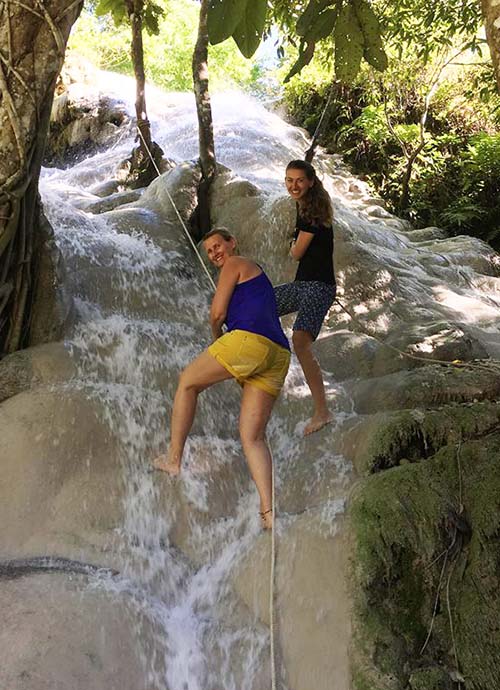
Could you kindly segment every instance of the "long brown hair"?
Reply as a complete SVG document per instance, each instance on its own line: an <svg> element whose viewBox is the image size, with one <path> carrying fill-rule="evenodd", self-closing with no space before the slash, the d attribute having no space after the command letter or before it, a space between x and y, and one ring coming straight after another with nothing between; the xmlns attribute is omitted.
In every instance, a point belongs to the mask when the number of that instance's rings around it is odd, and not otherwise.
<svg viewBox="0 0 500 690"><path fill-rule="evenodd" d="M330 196L317 176L314 168L309 162L300 159L290 161L286 167L286 171L293 169L304 171L308 180L312 181L313 184L304 197L298 201L299 211L300 216L310 223L317 223L323 225L331 225L333 218L333 211Z"/></svg>

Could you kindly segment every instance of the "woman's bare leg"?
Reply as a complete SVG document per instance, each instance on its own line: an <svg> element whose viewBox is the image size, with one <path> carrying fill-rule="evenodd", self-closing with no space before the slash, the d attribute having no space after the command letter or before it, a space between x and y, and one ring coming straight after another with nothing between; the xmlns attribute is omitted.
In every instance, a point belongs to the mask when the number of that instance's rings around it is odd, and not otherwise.
<svg viewBox="0 0 500 690"><path fill-rule="evenodd" d="M276 398L263 390L248 383L244 385L241 407L239 427L241 441L251 474L259 493L261 513L264 513L272 508L272 460L265 436L266 427ZM266 528L272 528L272 515L270 512L262 517Z"/></svg>
<svg viewBox="0 0 500 690"><path fill-rule="evenodd" d="M307 383L311 391L314 407L313 415L306 426L304 432L304 436L317 431L327 424L332 421L332 416L328 409L327 404L322 373L318 362L316 359L312 350L313 338L309 332L300 330L295 330L292 338L295 352L302 368Z"/></svg>
<svg viewBox="0 0 500 690"><path fill-rule="evenodd" d="M199 393L214 384L233 377L212 355L205 351L183 370L180 376L178 385L173 404L171 419L170 444L167 453L157 457L153 462L155 468L166 472L174 476L179 475L185 443L193 422Z"/></svg>

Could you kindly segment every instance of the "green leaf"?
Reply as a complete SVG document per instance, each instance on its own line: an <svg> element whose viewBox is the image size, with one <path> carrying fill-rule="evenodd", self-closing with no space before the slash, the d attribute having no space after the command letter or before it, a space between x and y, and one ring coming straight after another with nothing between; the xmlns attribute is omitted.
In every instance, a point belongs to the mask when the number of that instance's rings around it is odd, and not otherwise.
<svg viewBox="0 0 500 690"><path fill-rule="evenodd" d="M143 18L144 26L149 35L159 35L159 19L163 16L164 12L162 7L154 2L148 2L145 6L143 14Z"/></svg>
<svg viewBox="0 0 500 690"><path fill-rule="evenodd" d="M114 8L124 4L122 0L100 0L96 6L95 11L96 16L103 16L113 11Z"/></svg>
<svg viewBox="0 0 500 690"><path fill-rule="evenodd" d="M296 32L298 36L305 37L311 26L316 20L319 14L327 7L332 4L332 0L310 0L302 15L298 18L296 26Z"/></svg>
<svg viewBox="0 0 500 690"><path fill-rule="evenodd" d="M307 31L305 38L308 41L319 41L328 37L332 32L334 28L339 12L337 8L331 8L333 9L328 9L318 15Z"/></svg>
<svg viewBox="0 0 500 690"><path fill-rule="evenodd" d="M315 42L309 42L304 49L304 44L301 44L299 56L297 60L294 64L290 71L283 80L285 84L294 76L299 73L306 65L310 63L314 54L315 46Z"/></svg>
<svg viewBox="0 0 500 690"><path fill-rule="evenodd" d="M381 35L381 29L379 21L370 4L364 0L354 0L352 5L354 10L364 37L364 50L363 57L371 66L380 71L384 71L388 65L388 60L386 52L385 52Z"/></svg>
<svg viewBox="0 0 500 690"><path fill-rule="evenodd" d="M259 46L265 26L267 13L267 0L250 0L247 5L242 19L238 24L232 35L237 45L244 57L251 58Z"/></svg>
<svg viewBox="0 0 500 690"><path fill-rule="evenodd" d="M116 27L120 26L126 19L126 9L125 5L122 1L121 3L116 3L114 7L111 10L113 21Z"/></svg>
<svg viewBox="0 0 500 690"><path fill-rule="evenodd" d="M361 59L364 51L364 36L353 8L349 3L343 7L335 26L335 71L337 79L346 83L352 83L357 75L359 71Z"/></svg>
<svg viewBox="0 0 500 690"><path fill-rule="evenodd" d="M365 45L363 56L367 63L379 71L382 72L386 70L388 66L388 58L383 47L378 49L375 47L369 45Z"/></svg>
<svg viewBox="0 0 500 690"><path fill-rule="evenodd" d="M144 26L146 30L149 35L159 35L159 24L158 17L152 15L144 19Z"/></svg>
<svg viewBox="0 0 500 690"><path fill-rule="evenodd" d="M208 16L207 21L209 41L213 45L223 42L232 35L244 15L247 5L253 5L253 0L210 0L208 8Z"/></svg>

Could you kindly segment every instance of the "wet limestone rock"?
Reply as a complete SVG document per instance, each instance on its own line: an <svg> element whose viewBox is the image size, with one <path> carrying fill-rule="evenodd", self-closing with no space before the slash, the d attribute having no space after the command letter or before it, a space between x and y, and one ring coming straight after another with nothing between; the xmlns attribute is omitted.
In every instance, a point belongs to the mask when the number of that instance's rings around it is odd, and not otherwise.
<svg viewBox="0 0 500 690"><path fill-rule="evenodd" d="M201 175L199 167L193 163L185 162L167 171L157 178L149 185L139 201L135 205L158 213L164 220L179 223L176 208L183 220L186 224L196 207L197 189ZM172 199L175 204L176 210L172 203Z"/></svg>
<svg viewBox="0 0 500 690"><path fill-rule="evenodd" d="M348 548L344 536L330 533L327 525L322 523L320 515L314 511L297 519L277 535L277 568L275 582L275 639L278 674L285 673L283 684L291 690L332 690L332 679L335 679L335 690L350 690L350 675L347 649L350 636L350 614L345 577ZM270 534L262 536L238 566L233 579L234 589L248 608L265 624L269 624L269 612Z"/></svg>
<svg viewBox="0 0 500 690"><path fill-rule="evenodd" d="M0 581L0 607L2 611L2 625L0 629L0 687L10 690L53 690L57 688L70 688L74 690L100 690L104 687L110 690L147 690L140 655L134 616L125 602L116 600L116 595L89 586L88 577L57 574L41 574Z"/></svg>
<svg viewBox="0 0 500 690"><path fill-rule="evenodd" d="M125 104L102 93L95 86L93 77L95 68L77 55L68 54L64 67L59 78L51 113L49 134L46 146L44 165L62 167L78 162L81 158L115 143L125 130L131 126L131 121Z"/></svg>
<svg viewBox="0 0 500 690"><path fill-rule="evenodd" d="M114 209L136 201L141 197L144 189L134 189L132 190L117 191L106 196L101 196L96 200L84 197L74 205L88 213L99 214L114 210Z"/></svg>
<svg viewBox="0 0 500 690"><path fill-rule="evenodd" d="M359 351L367 356L364 368L358 374L365 376L381 376L405 369L420 366L425 359L460 360L467 361L479 358L500 358L500 341L496 327L498 320L498 306L488 295L497 293L500 287L500 258L486 243L467 237L418 241L411 231L396 230L392 232L377 226L365 212L355 212L340 203L334 222L335 244L335 263L338 289L337 297L342 305L334 304L325 322L336 332L343 326L360 337L373 339L370 352ZM328 366L333 370L333 356L325 343ZM344 338L344 348L349 339Z"/></svg>
<svg viewBox="0 0 500 690"><path fill-rule="evenodd" d="M428 365L383 376L355 380L346 384L348 392L352 398L356 409L360 414L370 414L385 410L396 410L419 407L429 407L452 402L471 402L485 400L494 400L500 398L500 363L491 360L475 361L464 367Z"/></svg>
<svg viewBox="0 0 500 690"><path fill-rule="evenodd" d="M38 228L35 259L36 267L32 298L31 318L27 344L31 346L59 340L63 337L73 320L73 299L63 287L65 276L65 268L62 262L61 254L55 242L53 229L44 214L41 208L38 215Z"/></svg>
<svg viewBox="0 0 500 690"><path fill-rule="evenodd" d="M55 342L24 349L7 356L0 361L0 402L39 385L58 383L70 379L74 372L74 365L64 344Z"/></svg>
<svg viewBox="0 0 500 690"><path fill-rule="evenodd" d="M238 502L250 485L250 476L241 450L233 440L220 438L215 440L205 436L193 434L188 441L183 460L183 470L180 479L173 479L163 471L154 471L153 478L158 498L157 513L163 513L169 527L168 534L169 541L194 564L200 565L210 562L214 552L206 550L205 538L202 527L208 527L215 520L229 520L235 517ZM226 388L229 397L237 408L239 400ZM193 524L197 525L200 529L193 531ZM225 546L221 542L220 549Z"/></svg>
<svg viewBox="0 0 500 690"><path fill-rule="evenodd" d="M361 333L354 333L346 329L323 334L315 343L315 350L323 370L332 374L337 381L344 381L350 379L362 380L373 375L381 358L386 362L391 353L387 352L383 345L368 335ZM384 368L386 372L390 365L386 364ZM393 359L398 359L397 354ZM393 369L397 369L396 363Z"/></svg>
<svg viewBox="0 0 500 690"><path fill-rule="evenodd" d="M255 185L240 178L231 171L220 165L220 170L211 188L211 209L213 226L226 227L237 237L239 250L243 255L250 256L263 265L273 284L277 284L293 280L295 268L292 262L288 260L288 240L295 218L294 203L286 196L273 200L270 207L263 201L261 193L257 194Z"/></svg>
<svg viewBox="0 0 500 690"><path fill-rule="evenodd" d="M120 465L117 450L117 443L104 422L102 408L83 391L69 389L62 386L42 386L17 394L0 404L0 456L2 464L0 479L0 522L2 526L2 558L16 558L37 555L55 555L89 561L91 553L106 565L115 566L107 550L113 539L113 532L122 519L122 487L117 480Z"/></svg>

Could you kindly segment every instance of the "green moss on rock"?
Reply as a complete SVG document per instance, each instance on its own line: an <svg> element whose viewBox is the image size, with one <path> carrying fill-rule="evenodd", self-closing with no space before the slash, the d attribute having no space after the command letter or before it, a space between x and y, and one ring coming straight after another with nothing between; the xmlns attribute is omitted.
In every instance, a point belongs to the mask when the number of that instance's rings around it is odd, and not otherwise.
<svg viewBox="0 0 500 690"><path fill-rule="evenodd" d="M370 417L362 431L356 430L359 439L353 460L358 474L365 475L399 465L402 460L417 461L433 456L441 447L459 438L466 439L478 437L498 427L500 423L500 403L493 401L486 401L464 404L453 404L430 410L416 409L382 413Z"/></svg>
<svg viewBox="0 0 500 690"><path fill-rule="evenodd" d="M429 668L419 669L412 674L409 680L409 687L413 690L453 690L453 682L448 672L441 668L433 667L435 668Z"/></svg>
<svg viewBox="0 0 500 690"><path fill-rule="evenodd" d="M364 682L372 682L372 689L417 690L447 690L446 677L438 670L445 668L465 676L467 690L491 690L500 686L500 432L497 424L496 430L477 440L448 443L425 462L407 464L370 476L359 486L351 507L352 525L355 546L354 563L356 609L355 666L356 687L361 690ZM477 429L478 408L474 406L462 413L455 427L463 431ZM433 421L433 432L445 440L452 427L439 431L436 417ZM490 424L496 412L487 404L483 409Z"/></svg>

